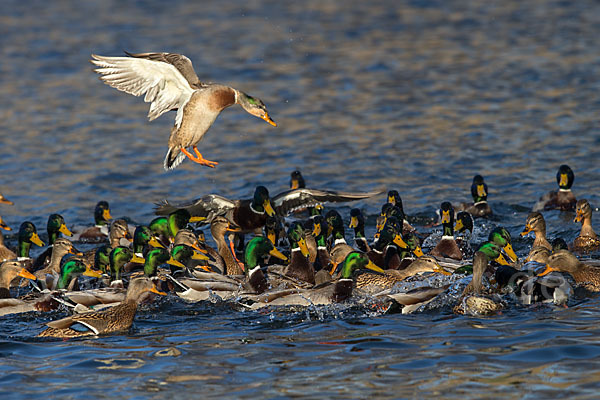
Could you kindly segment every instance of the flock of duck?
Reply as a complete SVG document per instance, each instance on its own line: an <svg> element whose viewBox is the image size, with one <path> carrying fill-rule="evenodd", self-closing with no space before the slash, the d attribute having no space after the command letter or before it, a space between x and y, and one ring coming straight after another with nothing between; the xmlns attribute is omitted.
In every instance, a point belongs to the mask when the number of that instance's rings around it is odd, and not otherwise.
<svg viewBox="0 0 600 400"><path fill-rule="evenodd" d="M479 315L497 312L514 300L527 304L545 301L563 304L576 290L583 294L600 291L600 267L580 261L573 253L590 252L600 247L600 241L591 227L592 209L586 200L577 201L571 190L575 174L564 164L557 172L558 189L541 197L526 221L522 236L533 232L536 238L526 259L519 261L512 247L510 232L501 226L493 229L484 243L474 246L470 239L476 218L489 218L493 212L487 201L488 187L481 175L475 176L471 187L472 202L454 205L444 201L439 208L440 239L420 232L408 223L398 191L390 190L376 222L376 234L371 240L365 236L365 217L359 208L351 209L348 227L355 233L352 245L346 241L346 227L342 215L334 208L324 213L323 203L349 202L376 196L383 192L351 193L307 188L299 170L291 174L290 189L272 197L264 186L258 186L250 199L231 200L213 193L185 203L162 202L155 207L157 216L146 225L131 226L123 219L112 219L108 202L100 201L94 209L94 226L68 228L62 215L50 214L47 225L47 248L35 258L30 257L31 246L45 246L32 221L22 222L16 236L16 252L5 245L1 230L12 231L0 218L0 315L28 312L45 312L61 308L69 310L70 316L47 323L40 337L76 337L104 334L130 329L139 303L156 300L156 296L177 296L191 303L219 299L252 310L276 306L299 307L345 303L381 310L408 313L429 307L452 307L454 312ZM91 56L103 81L116 89L138 96L151 103L148 116L151 121L169 110L178 110L163 168L172 170L186 158L213 169L218 163L204 159L196 146L222 110L239 103L245 110L275 126L262 101L228 86L200 82L187 56L170 53L127 53L129 57ZM581 233L570 246L560 237L548 242L542 210L576 211L575 221L582 224ZM207 225L217 248L210 247L200 227ZM422 247L425 239L435 244L426 255ZM1 194L0 203L13 204ZM74 245L91 247L84 253Z"/></svg>
<svg viewBox="0 0 600 400"><path fill-rule="evenodd" d="M488 187L481 176L475 176L471 189L473 201L456 205L444 201L439 209L440 239L434 237L435 245L426 256L421 246L427 235L419 232L407 221L398 191L390 191L378 217L375 237L370 241L365 235L365 218L359 208L351 209L348 227L354 231L353 245L347 243L344 220L338 211L331 209L323 215L323 202L344 202L368 198L381 193L347 193L306 188L300 171L293 171L289 190L271 197L266 187L258 186L251 199L233 201L214 194L180 204L161 203L155 208L158 216L145 225L130 227L124 219L113 220L108 203L101 200L94 209L94 226L68 228L62 215L49 215L47 227L48 247L35 259L30 257L31 245L45 246L33 223L24 221L18 230L16 253L7 248L0 233L0 314L42 312L66 307L73 315L50 323L39 335L43 337L78 337L127 330L132 324L138 303L154 300L151 294L177 296L189 302L222 300L250 309L281 306L307 306L346 303L388 311L413 312L437 299L450 298L437 306L451 306L455 312L481 315L496 312L506 306L508 298L527 304L546 301L562 304L577 290L584 293L600 291L600 267L582 262L572 253L594 251L600 244L591 226L591 207L585 199L577 201L570 190L574 175L568 166L561 166L557 175L559 189L541 198L534 209L575 210L575 220L582 223L581 233L570 246L560 238L548 242L543 214L535 210L528 215L522 235L534 233L535 239L526 260L519 262L512 247L511 236L505 228L497 227L490 232L487 241L474 247L469 239L476 218L487 218L493 214L487 200ZM208 224L216 249L208 245L201 229L193 229ZM80 247L100 244L83 253L73 243ZM11 231L0 217L0 228ZM0 203L11 204L6 198L0 196ZM447 296L451 290L460 294L454 297Z"/></svg>

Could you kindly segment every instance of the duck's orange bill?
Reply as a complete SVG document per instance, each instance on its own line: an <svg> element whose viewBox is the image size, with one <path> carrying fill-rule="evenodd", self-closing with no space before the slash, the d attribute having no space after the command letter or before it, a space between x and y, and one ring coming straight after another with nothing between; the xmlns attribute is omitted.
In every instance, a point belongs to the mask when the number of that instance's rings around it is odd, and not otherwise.
<svg viewBox="0 0 600 400"><path fill-rule="evenodd" d="M546 267L544 271L537 275L538 276L543 276L549 274L551 272L555 271L557 270L553 268L547 264L546 263Z"/></svg>
<svg viewBox="0 0 600 400"><path fill-rule="evenodd" d="M522 237L526 235L533 230L532 229L529 225L526 225L524 229L520 234L521 237L522 235Z"/></svg>
<svg viewBox="0 0 600 400"><path fill-rule="evenodd" d="M440 273L444 275L449 276L453 274L449 272L444 269L443 267L436 263L434 267L433 266L433 271L437 273Z"/></svg>
<svg viewBox="0 0 600 400"><path fill-rule="evenodd" d="M37 279L35 275L34 275L24 268L22 268L18 275L20 277L32 280L36 280Z"/></svg>
<svg viewBox="0 0 600 400"><path fill-rule="evenodd" d="M152 288L148 290L151 292L159 295L166 296L167 294L167 293L159 291L156 286L156 285L153 284Z"/></svg>
<svg viewBox="0 0 600 400"><path fill-rule="evenodd" d="M267 114L269 113L265 113L261 118L273 126L276 127L277 125L273 119Z"/></svg>

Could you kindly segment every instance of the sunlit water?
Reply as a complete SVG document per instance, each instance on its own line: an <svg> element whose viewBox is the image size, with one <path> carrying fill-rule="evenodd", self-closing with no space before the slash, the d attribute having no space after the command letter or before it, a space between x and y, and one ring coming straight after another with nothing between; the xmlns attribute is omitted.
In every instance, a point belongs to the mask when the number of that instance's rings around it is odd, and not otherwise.
<svg viewBox="0 0 600 400"><path fill-rule="evenodd" d="M557 166L567 162L575 172L574 194L598 205L600 70L600 7L593 1L461 1L289 2L271 1L219 2L80 2L4 1L0 6L0 49L1 115L0 191L17 204L0 207L0 215L15 229L27 218L43 230L49 213L60 212L70 225L90 225L92 208L99 199L109 200L114 217L128 216L136 224L150 221L154 202L166 198L179 201L215 192L233 198L249 197L257 184L266 185L274 194L287 188L290 171L300 167L310 187L349 190L399 189L407 212L423 233L441 201L466 202L474 173L485 176L496 218L476 223L475 239L482 240L493 226L501 224L511 231L519 256L525 255L532 238L519 238L528 211L540 195L554 188ZM130 334L83 340L43 342L34 339L47 321L66 315L60 312L0 318L0 396L20 398L51 394L65 398L206 397L286 398L310 393L311 397L488 397L537 398L559 396L597 397L599 377L598 299L586 299L563 309L551 306L513 307L492 318L459 317L446 310L408 316L341 307L294 312L256 313L225 304L186 304L169 298L142 309ZM221 162L214 171L186 162L170 174L161 169L174 112L147 123L147 103L101 84L88 61L90 54L119 55L123 51L176 51L190 56L201 79L228 84L262 99L279 125L276 129L236 107L225 110L199 146L206 158ZM549 238L560 236L571 242L579 232L572 213L546 212ZM373 234L375 216L385 199L381 196L356 203L369 217L367 233ZM339 208L347 219L350 205Z"/></svg>

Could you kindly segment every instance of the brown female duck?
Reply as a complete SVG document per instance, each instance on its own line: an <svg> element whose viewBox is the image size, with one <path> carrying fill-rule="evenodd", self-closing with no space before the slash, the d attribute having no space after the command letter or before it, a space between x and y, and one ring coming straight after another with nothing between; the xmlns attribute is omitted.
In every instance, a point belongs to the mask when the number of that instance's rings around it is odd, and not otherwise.
<svg viewBox="0 0 600 400"><path fill-rule="evenodd" d="M580 252L588 252L597 249L600 245L600 240L595 233L592 227L592 209L589 203L586 199L582 199L577 202L576 211L576 216L573 222L581 222L582 226L580 234L573 242L573 250Z"/></svg>
<svg viewBox="0 0 600 400"><path fill-rule="evenodd" d="M545 263L548 256L552 250L552 246L546 238L546 225L545 220L542 214L538 212L533 212L528 215L524 229L520 234L522 237L533 231L535 236L533 244L529 254L525 261L527 262L532 261L541 263Z"/></svg>
<svg viewBox="0 0 600 400"><path fill-rule="evenodd" d="M269 117L266 107L262 101L234 88L218 84L200 82L189 59L182 54L164 53L141 53L137 54L125 53L131 57L105 57L92 54L92 63L100 68L94 70L102 75L100 79L110 86L135 96L145 95L144 101L151 103L148 117L150 121L171 110L177 109L175 124L171 131L164 163L165 170L175 169L186 157L199 164L213 168L219 163L205 159L196 147L223 109L238 103L245 111L264 120L275 127L277 124ZM193 148L195 155L188 151L188 146Z"/></svg>
<svg viewBox="0 0 600 400"><path fill-rule="evenodd" d="M124 301L118 305L108 309L96 312L89 312L73 315L47 324L48 328L40 333L38 337L46 337L69 338L98 335L124 331L130 328L136 313L138 304L143 300L148 292L152 292L161 295L166 295L162 292L159 292L149 278L143 277L132 280L129 285L126 296ZM77 329L72 328L77 325Z"/></svg>
<svg viewBox="0 0 600 400"><path fill-rule="evenodd" d="M559 250L548 257L548 261L545 270L537 276L543 276L553 271L563 272L571 275L577 284L579 284L589 291L598 292L600 291L600 268L589 265L579 261L576 256L575 256L567 250Z"/></svg>

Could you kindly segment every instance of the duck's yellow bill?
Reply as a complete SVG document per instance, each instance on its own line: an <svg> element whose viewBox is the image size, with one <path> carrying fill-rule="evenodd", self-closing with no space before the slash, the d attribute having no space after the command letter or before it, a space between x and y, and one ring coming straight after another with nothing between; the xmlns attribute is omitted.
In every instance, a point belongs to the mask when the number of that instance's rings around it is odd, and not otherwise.
<svg viewBox="0 0 600 400"><path fill-rule="evenodd" d="M274 216L275 214L275 212L269 200L268 199L264 201L263 205L264 209L268 216Z"/></svg>
<svg viewBox="0 0 600 400"><path fill-rule="evenodd" d="M321 232L322 228L320 223L315 223L313 227L312 235L315 237L319 236Z"/></svg>
<svg viewBox="0 0 600 400"><path fill-rule="evenodd" d="M449 210L445 210L441 212L443 213L442 214L441 223L450 223L450 212Z"/></svg>
<svg viewBox="0 0 600 400"><path fill-rule="evenodd" d="M149 241L148 244L155 248L164 248L164 245L157 240L154 236L152 236Z"/></svg>
<svg viewBox="0 0 600 400"><path fill-rule="evenodd" d="M349 226L350 228L354 228L358 227L358 218L354 216L352 217L351 218L350 224Z"/></svg>
<svg viewBox="0 0 600 400"><path fill-rule="evenodd" d="M201 222L206 220L207 219L206 217L196 216L192 216L189 221L190 223Z"/></svg>
<svg viewBox="0 0 600 400"><path fill-rule="evenodd" d="M417 246L413 251L414 254L418 257L420 257L424 255L424 254L420 246Z"/></svg>
<svg viewBox="0 0 600 400"><path fill-rule="evenodd" d="M479 197L483 197L487 195L485 188L483 184L479 184L481 185L477 185L477 194Z"/></svg>
<svg viewBox="0 0 600 400"><path fill-rule="evenodd" d="M73 234L67 227L66 224L62 223L59 229L59 233L60 232L65 235L70 237L74 235Z"/></svg>
<svg viewBox="0 0 600 400"><path fill-rule="evenodd" d="M274 248L268 253L271 255L280 259L284 261L287 261L287 257L283 254L276 248Z"/></svg>
<svg viewBox="0 0 600 400"><path fill-rule="evenodd" d="M497 258L494 260L497 262L501 265L510 265L507 261L502 254L499 254Z"/></svg>
<svg viewBox="0 0 600 400"><path fill-rule="evenodd" d="M33 234L30 239L30 241L38 246L43 247L45 244L42 242L37 233L33 233Z"/></svg>
<svg viewBox="0 0 600 400"><path fill-rule="evenodd" d="M464 228L464 225L462 220L460 219L458 219L455 224L454 230L459 231Z"/></svg>
<svg viewBox="0 0 600 400"><path fill-rule="evenodd" d="M176 260L171 257L166 263L170 265L172 265L181 268L186 268L185 265L180 262Z"/></svg>
<svg viewBox="0 0 600 400"><path fill-rule="evenodd" d="M210 258L208 257L202 253L201 252L197 252L195 251L192 256L191 258L195 260L207 260Z"/></svg>
<svg viewBox="0 0 600 400"><path fill-rule="evenodd" d="M369 259L369 261L365 267L372 270L380 273L384 273L384 270L376 265L371 261Z"/></svg>
<svg viewBox="0 0 600 400"><path fill-rule="evenodd" d="M560 174L560 179L559 186L566 186L568 183L568 175L566 174Z"/></svg>
<svg viewBox="0 0 600 400"><path fill-rule="evenodd" d="M269 231L267 234L267 237L270 242L274 245L276 244L276 235L274 231L270 230Z"/></svg>
<svg viewBox="0 0 600 400"><path fill-rule="evenodd" d="M104 219L107 220L113 219L112 218L112 217L110 213L110 210L108 209L104 209L102 214Z"/></svg>
<svg viewBox="0 0 600 400"><path fill-rule="evenodd" d="M506 246L504 246L504 250L509 257L513 262L515 262L519 259L518 258L512 247L513 246L509 243L508 242Z"/></svg>
<svg viewBox="0 0 600 400"><path fill-rule="evenodd" d="M91 269L89 265L85 267L87 268L83 274L85 276L93 277L97 278L101 278L102 277L102 273L99 271L98 271Z"/></svg>
<svg viewBox="0 0 600 400"><path fill-rule="evenodd" d="M301 252L303 256L308 257L309 253L309 251L306 242L304 238L303 238L298 241L298 242Z"/></svg>
<svg viewBox="0 0 600 400"><path fill-rule="evenodd" d="M291 189L294 190L299 188L299 183L297 179L293 179L291 182Z"/></svg>
<svg viewBox="0 0 600 400"><path fill-rule="evenodd" d="M134 254L130 261L130 262L140 264L145 264L145 259Z"/></svg>
<svg viewBox="0 0 600 400"><path fill-rule="evenodd" d="M409 247L403 239L401 235L400 234L396 234L393 240L393 242L397 245L402 248L407 248Z"/></svg>

